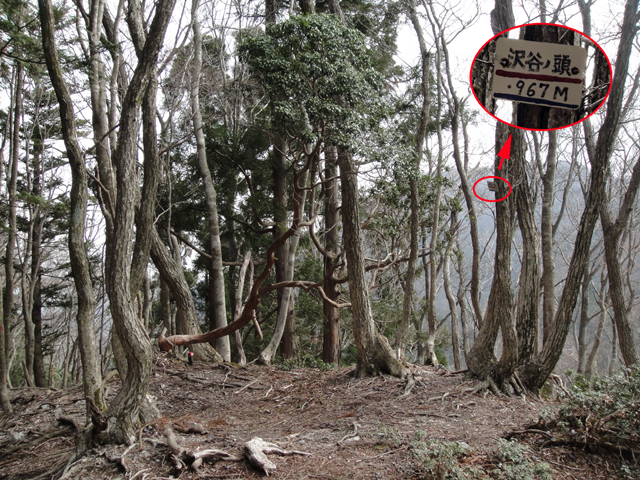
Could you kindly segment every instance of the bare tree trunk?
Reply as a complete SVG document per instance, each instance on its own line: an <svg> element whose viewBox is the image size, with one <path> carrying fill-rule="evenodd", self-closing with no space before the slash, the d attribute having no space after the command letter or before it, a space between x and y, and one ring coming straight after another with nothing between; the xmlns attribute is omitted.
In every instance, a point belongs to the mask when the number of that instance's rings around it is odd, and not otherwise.
<svg viewBox="0 0 640 480"><path fill-rule="evenodd" d="M427 292L430 292L429 271L429 263L424 255L422 258L422 266L424 277L424 290L425 294L424 305L421 316L419 328L421 335L423 335L427 332L429 327L428 320L428 297ZM425 344L420 339L418 342L416 363L420 365L424 365L426 352ZM421 241L423 250L426 250L427 238L426 229L425 225L421 225Z"/></svg>
<svg viewBox="0 0 640 480"><path fill-rule="evenodd" d="M601 280L601 286L598 299L598 306L600 307L600 311L597 328L594 337L592 347L586 362L585 373L586 378L591 381L595 372L597 375L596 364L596 360L600 345L606 319L607 319L607 296L605 279L603 272Z"/></svg>
<svg viewBox="0 0 640 480"><path fill-rule="evenodd" d="M415 163L409 174L410 202L410 251L404 291L402 315L396 338L396 347L398 358L403 361L407 334L413 305L413 297L419 245L418 235L420 226L419 197L417 182L419 175L425 137L429 119L429 112L431 104L431 100L429 80L430 76L430 56L423 35L422 29L417 16L415 0L410 0L409 5L409 15L418 39L421 58L421 83L422 105L420 115L420 120L416 134L415 143Z"/></svg>
<svg viewBox="0 0 640 480"><path fill-rule="evenodd" d="M251 251L246 252L238 277L238 285L235 294L235 307L233 321L235 321L240 317L242 310L242 298L246 273L249 264L251 260ZM237 346L239 358L238 365L246 365L246 356L242 344L242 336L239 330L235 330L235 338Z"/></svg>
<svg viewBox="0 0 640 480"><path fill-rule="evenodd" d="M38 0L39 12L42 31L43 49L49 75L58 100L63 137L72 175L72 185L70 194L71 204L69 239L69 246L72 274L74 278L78 300L77 317L79 349L83 368L83 384L88 414L91 402L100 409L104 408L103 394L93 324L96 303L92 287L89 263L84 241L84 227L87 199L87 177L83 156L79 147L72 101L64 80L57 53L54 37L53 10L50 0Z"/></svg>
<svg viewBox="0 0 640 480"><path fill-rule="evenodd" d="M41 283L41 277L39 274L32 278L36 281L33 293L33 307L31 319L34 326L34 362L33 366L34 372L34 382L37 387L47 387L47 380L44 365L44 358L42 340L42 306Z"/></svg>
<svg viewBox="0 0 640 480"><path fill-rule="evenodd" d="M437 179L437 183L433 206L430 245L429 268L428 315L429 332L425 345L425 362L429 365L434 365L438 363L435 348L435 339L437 331L436 291L437 273L437 257L436 253L439 233L439 227L440 207L442 199L442 183L439 181L442 175L443 167L443 153L444 147L442 131L443 90L442 59L443 49L436 47L436 77L437 99L436 128L438 143L438 151L435 178ZM439 44L442 40L442 35L431 4L432 15L427 14L431 23L433 35Z"/></svg>
<svg viewBox="0 0 640 480"><path fill-rule="evenodd" d="M541 227L542 261L543 273L542 277L543 299L543 345L552 328L552 324L555 310L555 286L553 244L553 223L552 219L553 209L554 190L556 166L557 162L557 131L550 131L547 158L546 172L542 177L543 190L542 197Z"/></svg>
<svg viewBox="0 0 640 480"><path fill-rule="evenodd" d="M259 363L267 365L271 363L282 338L285 329L293 288L286 286L283 290L283 296L278 308L278 314L275 329L271 341L267 346L260 354L257 360ZM295 261L295 257L301 233L301 229L297 229L289 239L288 248L285 264L285 281L289 282L293 280ZM300 212L303 212L306 200L306 185L309 171L307 168L298 180L298 185L294 192L295 201L299 206Z"/></svg>
<svg viewBox="0 0 640 480"><path fill-rule="evenodd" d="M174 262L160 238L155 228L152 232L151 255L153 261L160 274L162 283L167 286L166 299L168 303L168 290L170 290L176 303L177 309L177 322L181 326L181 334L192 335L197 335L201 333L192 296L181 267ZM190 348L195 354L197 360L203 361L222 362L222 357L207 343L194 345ZM171 328L170 312L166 311L162 315L169 315L168 320ZM176 334L167 328L170 334Z"/></svg>
<svg viewBox="0 0 640 480"><path fill-rule="evenodd" d="M364 263L365 259L362 243L360 228L358 197L357 169L350 153L339 151L339 159L342 199L343 232L344 246L347 261L349 288L352 307L352 315L354 339L358 353L358 360L354 376L359 377L376 374L383 372L400 377L406 377L409 373L406 368L398 361L386 339L377 332L372 314L365 275Z"/></svg>
<svg viewBox="0 0 640 480"><path fill-rule="evenodd" d="M615 319L612 322L611 353L610 358L609 356L608 375L610 376L615 373L615 369L617 357L618 336L617 331Z"/></svg>
<svg viewBox="0 0 640 480"><path fill-rule="evenodd" d="M521 378L527 388L536 391L542 386L557 364L564 346L571 322L582 278L594 228L605 193L606 177L611 155L617 136L626 79L628 72L631 47L635 34L638 0L628 0L626 4L616 62L616 67L608 100L605 119L600 129L591 160L591 180L583 214L579 225L573 254L570 263L563 292L558 304L553 331L539 355L521 370Z"/></svg>
<svg viewBox="0 0 640 480"><path fill-rule="evenodd" d="M11 332L11 320L14 303L14 270L16 235L17 228L16 221L17 206L16 191L20 150L20 128L22 116L23 96L23 67L19 61L15 69L15 85L14 92L11 146L11 167L8 182L7 194L9 198L9 220L5 258L5 290L3 320L5 332ZM9 349L9 341L5 338L5 354L8 355Z"/></svg>
<svg viewBox="0 0 640 480"><path fill-rule="evenodd" d="M151 373L152 355L150 339L132 307L131 276L131 255L133 251L133 231L135 210L139 193L136 177L136 141L138 130L138 107L142 101L156 65L158 56L174 4L174 0L160 0L156 5L155 15L151 21L148 36L143 34L141 5L133 0L129 2L128 19L131 36L139 39L133 43L145 44L138 55L138 61L122 105L118 143L114 156L116 170L117 198L115 204L115 211L112 253L106 264L106 284L115 331L126 355L127 361L127 373L122 382L122 387L106 413L109 420L107 438L118 443L131 443L135 440L141 407L146 400L146 391Z"/></svg>
<svg viewBox="0 0 640 480"><path fill-rule="evenodd" d="M590 283L594 273L592 271L590 266L588 265L583 277L581 289L581 304L579 320L578 345L578 362L577 373L581 374L585 373L588 343L587 336L587 329L591 319L589 316L589 307ZM589 258L587 258L587 263L589 262Z"/></svg>
<svg viewBox="0 0 640 480"><path fill-rule="evenodd" d="M31 267L31 280L32 284L31 289L31 321L33 322L34 342L33 346L34 354L34 380L37 387L46 387L46 376L44 366L44 360L42 344L42 315L41 274L41 252L43 221L41 209L38 205L35 210L35 216L33 226L33 237ZM40 160L42 149L42 141L40 129L36 126L36 136L34 137L33 174L33 196L42 197L42 169Z"/></svg>
<svg viewBox="0 0 640 480"><path fill-rule="evenodd" d="M467 174L466 142L467 138L466 123L462 118L463 135L465 142L465 162L463 162L459 144L460 103L453 85L453 77L450 66L448 48L444 38L440 38L445 64L448 87L448 98L452 112L451 126L453 145L453 156L461 183L461 187L467 207L472 248L472 268L470 289L472 306L478 328L482 326L484 320L480 302L480 260L481 252L479 240L477 216L475 208L475 198Z"/></svg>
<svg viewBox="0 0 640 480"><path fill-rule="evenodd" d="M465 304L466 280L463 263L463 258L460 253L457 258L457 271L459 279L459 283L457 295L457 302L460 308L460 318L462 330L462 347L465 359L469 351L469 333L467 317L467 309ZM456 247L459 252L461 248L456 240Z"/></svg>
<svg viewBox="0 0 640 480"><path fill-rule="evenodd" d="M450 261L451 251L457 226L457 212L453 209L451 213L450 239L444 254L443 263L443 279L445 292L449 306L451 317L451 334L454 363L455 370L461 370L461 361L458 325L458 318L456 302L451 285L450 274Z"/></svg>
<svg viewBox="0 0 640 480"><path fill-rule="evenodd" d="M608 195L606 195L600 208L600 216L604 238L605 253L609 282L609 288L614 314L616 328L619 338L621 352L627 367L637 363L639 359L634 342L634 334L629 321L629 312L624 293L624 287L622 279L622 271L619 258L619 242L621 234L625 230L632 212L637 192L640 185L640 160L637 160L625 195L619 210L617 219L612 222ZM584 128L589 129L590 125Z"/></svg>
<svg viewBox="0 0 640 480"><path fill-rule="evenodd" d="M522 149L510 159L512 170L514 204L522 237L522 255L519 287L516 306L516 326L518 342L518 364L523 364L533 359L538 352L539 322L540 259L540 241L534 211L535 204L526 170L525 153ZM520 140L524 142L524 135Z"/></svg>
<svg viewBox="0 0 640 480"><path fill-rule="evenodd" d="M493 280L483 325L467 357L467 364L474 375L483 379L492 378L501 389L510 378L517 366L518 352L517 334L513 314L513 295L511 283L511 248L514 232L514 221L515 207L513 198L511 197L496 203L496 227L497 233ZM522 131L512 131L512 158L504 166L503 171L498 171L498 163L495 164L497 174L510 176L513 162L524 162L523 137ZM496 154L506 141L510 132L506 125L498 123L496 129ZM503 346L502 356L499 363L495 363L494 348L499 328L502 332ZM505 182L499 182L496 198L501 198L507 195L508 190Z"/></svg>
<svg viewBox="0 0 640 480"><path fill-rule="evenodd" d="M0 407L4 415L9 415L12 411L12 407L9 400L7 385L7 358L5 352L5 338L9 336L9 332L4 330L4 325L0 323ZM0 316L4 313L2 296L0 291ZM0 274L0 290L3 286L2 277Z"/></svg>
<svg viewBox="0 0 640 480"><path fill-rule="evenodd" d="M192 0L192 19L194 58L192 69L192 80L190 92L194 131L196 139L198 164L205 190L208 218L209 247L211 256L210 281L212 285L209 301L214 320L213 327L218 328L224 328L227 324L225 298L224 271L223 270L216 193L207 160L199 98L200 78L202 63L202 41L197 13L200 1ZM230 361L230 345L228 336L216 340L216 349L225 361Z"/></svg>
<svg viewBox="0 0 640 480"><path fill-rule="evenodd" d="M324 214L325 220L324 236L325 240L325 250L335 257L338 253L339 243L338 228L339 224L338 201L338 183L336 178L337 172L337 161L338 157L337 148L333 146L326 149L325 154L325 178L326 183L325 210ZM340 359L340 343L339 339L340 327L340 318L338 308L330 302L323 299L324 325L322 360L329 364L338 364ZM332 275L337 259L325 255L324 260L324 277L330 276L325 286L325 292L330 300L337 303L339 298L338 284Z"/></svg>
<svg viewBox="0 0 640 480"><path fill-rule="evenodd" d="M21 282L20 282L22 302L22 315L25 329L24 334L24 358L23 362L25 374L25 379L30 386L35 384L33 379L34 347L35 340L34 337L34 325L32 320L33 295L31 290L32 285L28 278L29 264L29 260L32 255L33 241L33 223L30 224L23 250L23 261L20 269L21 273ZM35 278L31 281L35 282Z"/></svg>

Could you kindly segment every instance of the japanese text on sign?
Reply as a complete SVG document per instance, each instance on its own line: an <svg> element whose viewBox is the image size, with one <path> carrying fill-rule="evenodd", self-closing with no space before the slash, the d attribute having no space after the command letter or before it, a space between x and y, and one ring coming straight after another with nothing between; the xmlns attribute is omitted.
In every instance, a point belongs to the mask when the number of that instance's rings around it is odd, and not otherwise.
<svg viewBox="0 0 640 480"><path fill-rule="evenodd" d="M580 106L586 66L586 49L575 46L518 40L499 37L496 43L496 56L494 65L493 94L495 98L547 106L575 109Z"/></svg>

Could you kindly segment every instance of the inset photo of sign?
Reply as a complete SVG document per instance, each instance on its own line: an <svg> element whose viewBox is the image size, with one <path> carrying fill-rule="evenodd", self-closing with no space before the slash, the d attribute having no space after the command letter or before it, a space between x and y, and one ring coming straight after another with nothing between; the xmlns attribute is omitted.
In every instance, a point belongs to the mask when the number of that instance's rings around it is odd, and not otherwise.
<svg viewBox="0 0 640 480"><path fill-rule="evenodd" d="M473 92L480 105L492 116L505 123L521 128L535 130L552 130L573 125L592 115L604 102L610 89L611 67L605 53L593 40L578 31L557 24L527 24L505 31L489 40L476 55L471 70L470 79Z"/></svg>

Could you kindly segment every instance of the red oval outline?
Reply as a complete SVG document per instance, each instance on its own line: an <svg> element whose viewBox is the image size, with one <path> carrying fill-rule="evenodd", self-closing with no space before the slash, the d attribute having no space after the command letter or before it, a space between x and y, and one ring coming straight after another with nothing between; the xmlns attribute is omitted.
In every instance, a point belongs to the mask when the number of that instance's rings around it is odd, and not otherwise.
<svg viewBox="0 0 640 480"><path fill-rule="evenodd" d="M476 197L482 201L491 203L495 202L499 202L506 199L511 195L512 191L512 186L509 181L502 177L498 176L485 176L476 181L473 186L473 192ZM509 185L509 191L507 195L502 198L493 200L489 200L479 196L476 192L476 185L481 181L488 178L492 178L501 179Z"/></svg>
<svg viewBox="0 0 640 480"><path fill-rule="evenodd" d="M537 22L519 25L505 30L499 33L483 44L476 54L471 66L469 79L471 90L477 102L482 108L487 113L495 119L509 126L527 131L550 131L564 129L578 124L585 120L594 114L604 105L608 98L612 86L613 74L611 62L603 48L590 37L578 30L564 25L558 24ZM487 110L479 100L473 87L472 78L473 68L478 56L488 43L500 36L511 30L521 28L530 25L550 25L568 29L578 33L592 42L603 54L608 63L610 76L609 88L600 105L589 115L569 125L548 129L541 129L527 128L514 125L499 118Z"/></svg>

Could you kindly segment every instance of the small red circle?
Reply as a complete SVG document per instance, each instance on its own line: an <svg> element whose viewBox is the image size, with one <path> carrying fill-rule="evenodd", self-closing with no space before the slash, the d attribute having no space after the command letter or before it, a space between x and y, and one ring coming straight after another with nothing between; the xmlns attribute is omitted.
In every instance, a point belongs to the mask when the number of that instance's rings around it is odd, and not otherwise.
<svg viewBox="0 0 640 480"><path fill-rule="evenodd" d="M512 186L505 178L497 176L485 176L476 181L473 186L473 192L476 197L481 200L485 202L499 202L509 197L512 192ZM477 184L481 181L489 178L493 178L503 180L509 187L509 191L507 195L499 199L492 200L483 198L479 196L476 192L476 188Z"/></svg>

